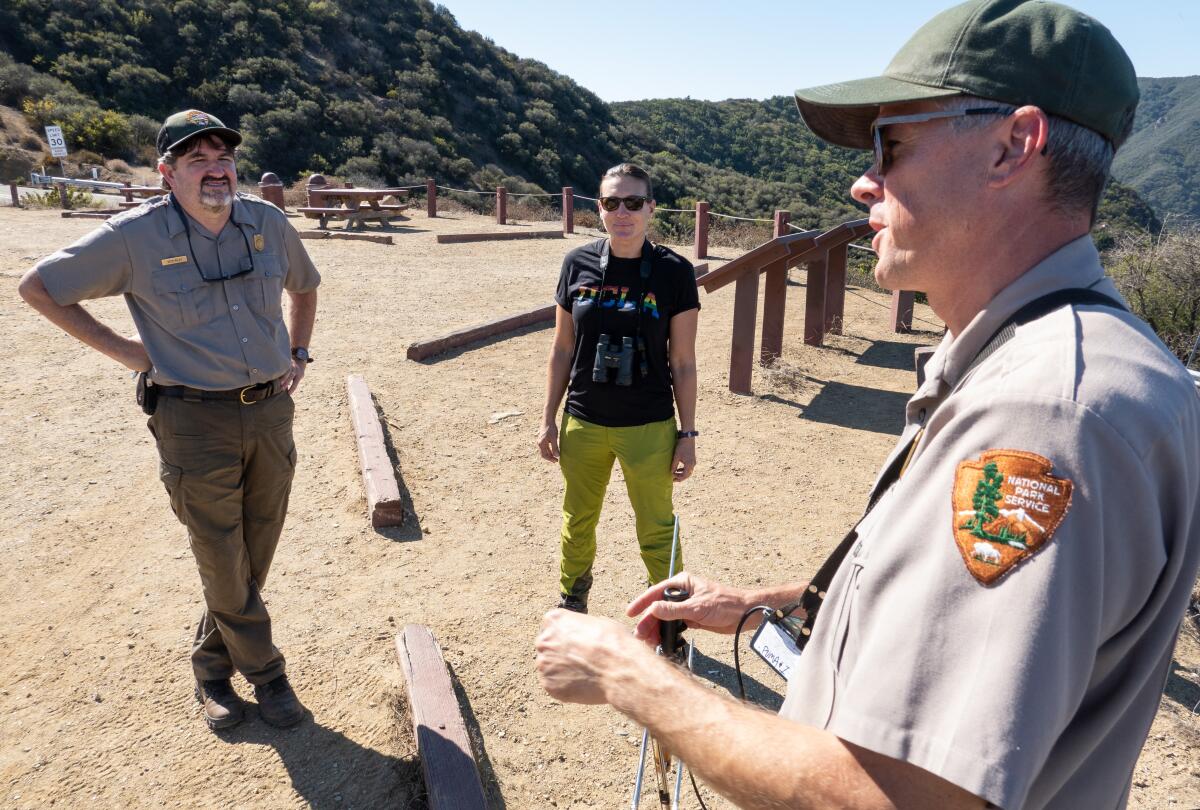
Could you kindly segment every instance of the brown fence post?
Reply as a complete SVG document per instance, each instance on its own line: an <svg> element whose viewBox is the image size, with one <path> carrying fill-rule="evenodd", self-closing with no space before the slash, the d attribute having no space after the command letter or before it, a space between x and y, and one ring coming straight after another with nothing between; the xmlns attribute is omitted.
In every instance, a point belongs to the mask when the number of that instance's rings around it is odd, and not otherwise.
<svg viewBox="0 0 1200 810"><path fill-rule="evenodd" d="M790 230L788 225L790 218L790 212L782 209L774 211L773 238L777 238L788 234Z"/></svg>
<svg viewBox="0 0 1200 810"><path fill-rule="evenodd" d="M133 202L133 194L131 190L127 191L123 191L121 192L126 202ZM123 186L127 189L131 189L132 185L130 181L124 181Z"/></svg>
<svg viewBox="0 0 1200 810"><path fill-rule="evenodd" d="M898 291L893 291L891 305L891 313L894 332L900 333L908 332L912 330L913 313L915 293L911 291Z"/></svg>
<svg viewBox="0 0 1200 810"><path fill-rule="evenodd" d="M495 213L497 224L506 225L507 203L507 192L504 186L497 186L496 191L496 209Z"/></svg>
<svg viewBox="0 0 1200 810"><path fill-rule="evenodd" d="M21 206L18 189L16 181L9 184L12 206L15 208L20 208Z"/></svg>
<svg viewBox="0 0 1200 810"><path fill-rule="evenodd" d="M759 363L767 366L782 355L787 289L787 267L786 257L767 266L764 270L765 282L762 331Z"/></svg>
<svg viewBox="0 0 1200 810"><path fill-rule="evenodd" d="M696 216L694 246L695 258L700 259L707 258L709 219L709 203L699 200L696 205Z"/></svg>
<svg viewBox="0 0 1200 810"><path fill-rule="evenodd" d="M68 211L71 207L68 195L67 186L65 183L58 183L57 188L59 192L61 208Z"/></svg>
<svg viewBox="0 0 1200 810"><path fill-rule="evenodd" d="M574 225L573 210L574 206L573 197L573 187L567 186L562 188L562 225L564 234L569 234L574 233Z"/></svg>
<svg viewBox="0 0 1200 810"><path fill-rule="evenodd" d="M282 182L275 173L267 172L263 174L259 184L259 189L261 197L268 202L283 210L285 206L283 193L284 187Z"/></svg>
<svg viewBox="0 0 1200 810"><path fill-rule="evenodd" d="M729 389L736 393L751 395L754 339L756 322L759 279L759 272L752 271L744 274L735 282L734 310L730 364Z"/></svg>
<svg viewBox="0 0 1200 810"><path fill-rule="evenodd" d="M434 179L427 179L426 184L426 189L427 217L436 219L437 211L436 185Z"/></svg>
<svg viewBox="0 0 1200 810"><path fill-rule="evenodd" d="M818 259L807 263L807 280L805 310L804 341L807 345L821 346L823 342L825 323L828 253Z"/></svg>
<svg viewBox="0 0 1200 810"><path fill-rule="evenodd" d="M825 301L825 330L834 334L842 334L844 310L848 244L841 244L830 249L828 253L827 282Z"/></svg>

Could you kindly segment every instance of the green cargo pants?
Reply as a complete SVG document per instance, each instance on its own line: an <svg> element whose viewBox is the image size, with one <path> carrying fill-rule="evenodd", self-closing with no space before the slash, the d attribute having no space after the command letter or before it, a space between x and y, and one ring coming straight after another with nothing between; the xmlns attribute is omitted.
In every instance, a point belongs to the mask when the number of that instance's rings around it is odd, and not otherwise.
<svg viewBox="0 0 1200 810"><path fill-rule="evenodd" d="M673 480L670 468L676 441L676 424L674 418L638 426L610 428L591 423L564 413L559 440L560 466L565 482L561 535L560 586L562 594L586 595L592 583L591 570L596 551L596 528L614 460L619 460L635 515L637 537L650 584L668 577L673 531ZM676 559L675 571L683 569L682 548Z"/></svg>
<svg viewBox="0 0 1200 810"><path fill-rule="evenodd" d="M197 401L162 396L148 425L157 442L160 458L160 474L176 516L187 527L191 549L198 567L206 606L197 629L191 657L195 676L203 681L229 678L236 669L252 684L264 684L285 672L284 657L272 642L270 619L260 593L266 579L285 518L296 459L292 430L294 407L290 394L284 393L247 406L235 401Z"/></svg>

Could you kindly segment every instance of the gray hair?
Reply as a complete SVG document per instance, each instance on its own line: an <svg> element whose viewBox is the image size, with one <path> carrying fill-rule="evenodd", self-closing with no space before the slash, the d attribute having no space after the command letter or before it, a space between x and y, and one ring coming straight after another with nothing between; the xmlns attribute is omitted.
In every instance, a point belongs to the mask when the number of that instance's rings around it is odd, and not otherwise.
<svg viewBox="0 0 1200 810"><path fill-rule="evenodd" d="M1059 116L1047 113L1049 127L1045 151L1048 161L1045 201L1059 213L1070 214L1087 211L1090 223L1094 223L1098 207L1108 180L1116 148L1098 132ZM1018 108L1011 105L968 96L951 99L943 106L947 109L967 109L984 106L1001 106L1007 110L1003 114L965 117L953 121L956 132L993 123L1002 115L1009 115Z"/></svg>

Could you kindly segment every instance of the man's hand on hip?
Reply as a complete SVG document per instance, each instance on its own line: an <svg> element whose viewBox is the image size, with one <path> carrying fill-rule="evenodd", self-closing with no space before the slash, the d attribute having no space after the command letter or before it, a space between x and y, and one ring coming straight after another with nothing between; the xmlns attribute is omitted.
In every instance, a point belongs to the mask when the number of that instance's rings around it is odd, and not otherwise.
<svg viewBox="0 0 1200 810"><path fill-rule="evenodd" d="M298 387L306 371L307 363L292 358L291 363L291 368L285 374L282 381L282 388L292 395Z"/></svg>

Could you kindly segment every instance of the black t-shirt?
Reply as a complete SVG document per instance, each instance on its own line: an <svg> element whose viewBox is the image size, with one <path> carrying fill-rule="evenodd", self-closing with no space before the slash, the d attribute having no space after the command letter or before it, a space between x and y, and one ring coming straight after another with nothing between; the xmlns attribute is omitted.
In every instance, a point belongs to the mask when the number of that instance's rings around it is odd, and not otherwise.
<svg viewBox="0 0 1200 810"><path fill-rule="evenodd" d="M651 270L648 280L640 278L641 258L621 258L610 254L602 292L600 261L604 238L572 250L564 259L554 300L573 315L575 338L565 412L584 420L609 427L628 427L665 420L675 415L669 363L669 319L682 312L701 308L693 269L689 261L659 244L650 246ZM607 369L607 382L595 382L592 376L600 334L609 334L611 342L619 347L624 336L634 340L631 386L617 385L618 369ZM645 347L643 375L643 354L637 350L639 335Z"/></svg>

